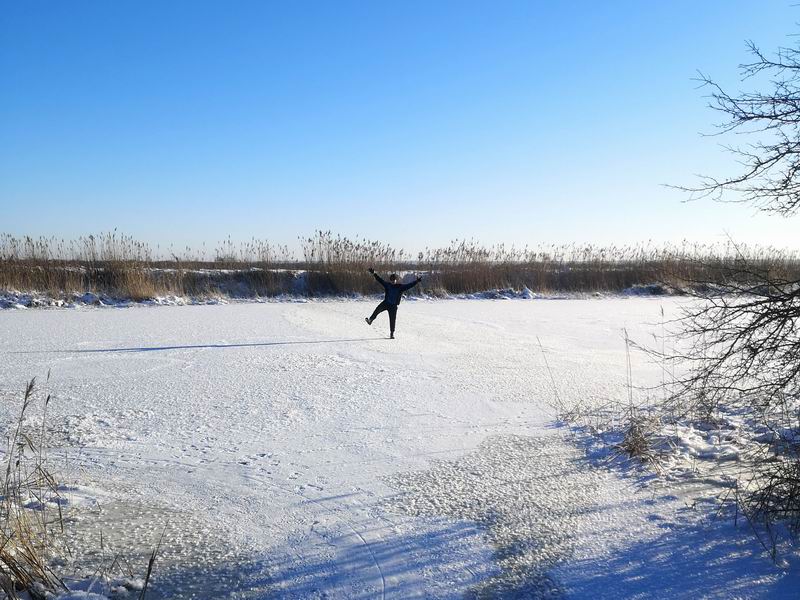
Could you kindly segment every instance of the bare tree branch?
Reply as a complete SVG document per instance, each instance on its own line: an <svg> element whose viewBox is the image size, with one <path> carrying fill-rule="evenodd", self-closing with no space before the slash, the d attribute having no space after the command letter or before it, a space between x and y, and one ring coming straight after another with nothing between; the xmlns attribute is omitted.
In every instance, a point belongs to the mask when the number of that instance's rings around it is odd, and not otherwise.
<svg viewBox="0 0 800 600"><path fill-rule="evenodd" d="M697 79L702 86L710 90L709 107L723 114L726 118L717 125L716 135L735 133L747 136L758 136L759 140L746 148L726 147L728 151L739 157L743 168L739 174L728 178L702 176L697 186L674 186L689 193L691 199L706 198L730 201L729 192L737 196L733 200L751 203L761 210L777 213L787 216L795 214L800 208L800 182L797 175L800 170L800 48L779 48L771 58L766 55L752 42L747 42L748 50L755 60L738 65L744 82L759 76L770 75L766 92L760 91L730 93L708 76L700 72Z"/></svg>

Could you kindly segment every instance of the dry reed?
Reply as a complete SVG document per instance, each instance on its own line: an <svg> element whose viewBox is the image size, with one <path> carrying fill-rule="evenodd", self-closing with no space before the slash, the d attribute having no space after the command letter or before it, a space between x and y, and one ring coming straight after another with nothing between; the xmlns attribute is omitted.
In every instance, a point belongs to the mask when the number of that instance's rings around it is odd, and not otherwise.
<svg viewBox="0 0 800 600"><path fill-rule="evenodd" d="M45 437L46 410L50 399L48 394L43 403L41 430L37 432L26 429L26 417L35 402L35 381L31 380L26 387L20 414L8 437L8 446L6 450L6 467L2 482L3 494L0 510L0 587L8 598L17 598L18 593L24 591L33 599L43 599L58 592L68 591L63 581L50 567L50 560L59 545L63 531L62 499L56 481L47 468Z"/></svg>
<svg viewBox="0 0 800 600"><path fill-rule="evenodd" d="M120 299L144 300L162 295L193 296L266 297L290 294L314 297L373 294L379 291L365 272L370 265L380 272L415 272L424 275L424 283L412 292L433 295L468 294L500 289L529 290L540 293L618 292L639 287L642 294L680 291L688 286L721 283L743 261L759 271L791 278L800 276L800 255L775 248L734 248L685 243L659 246L649 243L625 246L557 245L518 248L499 245L486 247L474 241L456 240L444 248L430 248L413 255L378 241L346 238L324 230L299 240L300 258L286 247L255 239L237 244L228 238L212 249L153 248L130 237L115 232L69 240L0 235L0 290L43 294L55 298L66 298L88 292Z"/></svg>

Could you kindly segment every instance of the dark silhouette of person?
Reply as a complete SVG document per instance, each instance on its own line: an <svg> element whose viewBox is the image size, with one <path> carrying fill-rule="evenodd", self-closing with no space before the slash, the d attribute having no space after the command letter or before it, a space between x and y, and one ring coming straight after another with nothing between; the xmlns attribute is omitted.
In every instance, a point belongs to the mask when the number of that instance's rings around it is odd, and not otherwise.
<svg viewBox="0 0 800 600"><path fill-rule="evenodd" d="M371 316L364 319L369 326L381 312L387 311L389 315L390 329L390 339L394 339L394 335L397 309L402 297L403 292L407 291L419 283L423 278L417 277L415 281L405 284L398 283L398 276L395 274L391 274L388 283L384 280L371 268L367 269L383 287L385 291L385 295L384 299L375 309Z"/></svg>

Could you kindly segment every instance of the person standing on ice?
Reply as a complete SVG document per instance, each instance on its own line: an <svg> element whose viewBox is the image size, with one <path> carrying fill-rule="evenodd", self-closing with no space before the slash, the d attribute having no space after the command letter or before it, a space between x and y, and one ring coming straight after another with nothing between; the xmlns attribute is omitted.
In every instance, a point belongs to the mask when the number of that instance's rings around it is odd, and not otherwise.
<svg viewBox="0 0 800 600"><path fill-rule="evenodd" d="M368 325L371 325L377 316L385 310L389 313L390 331L390 339L394 339L394 335L397 309L402 297L403 292L407 291L419 283L423 278L417 277L415 281L405 284L398 283L398 276L395 274L391 274L388 282L384 281L371 266L368 270L384 288L385 292L384 300L378 305L370 317L365 319Z"/></svg>

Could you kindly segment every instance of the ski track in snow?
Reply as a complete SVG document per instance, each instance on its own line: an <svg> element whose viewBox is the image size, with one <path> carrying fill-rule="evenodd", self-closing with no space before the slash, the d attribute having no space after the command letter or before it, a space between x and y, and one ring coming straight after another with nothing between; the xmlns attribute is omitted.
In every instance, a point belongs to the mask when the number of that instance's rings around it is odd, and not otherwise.
<svg viewBox="0 0 800 600"><path fill-rule="evenodd" d="M385 314L370 329L363 321L373 302L346 302L0 312L0 415L6 423L14 418L26 380L50 372L49 426L54 470L98 493L90 504L77 502L71 536L76 547L86 549L73 568L89 572L104 559L93 552L102 531L105 543L142 568L165 526L164 551L154 578L153 598L522 598L648 596L705 597L788 597L798 578L774 567L746 531L725 530L731 544L713 544L703 538L706 515L663 489L641 489L618 474L591 467L552 424L553 387L536 336L541 340L560 396L568 402L620 398L626 394L623 326L635 340L647 342L660 330L661 306L673 315L680 299L405 301L398 312L398 340L388 341ZM636 383L656 383L661 368L633 355ZM674 577L688 572L703 573L678 586Z"/></svg>

